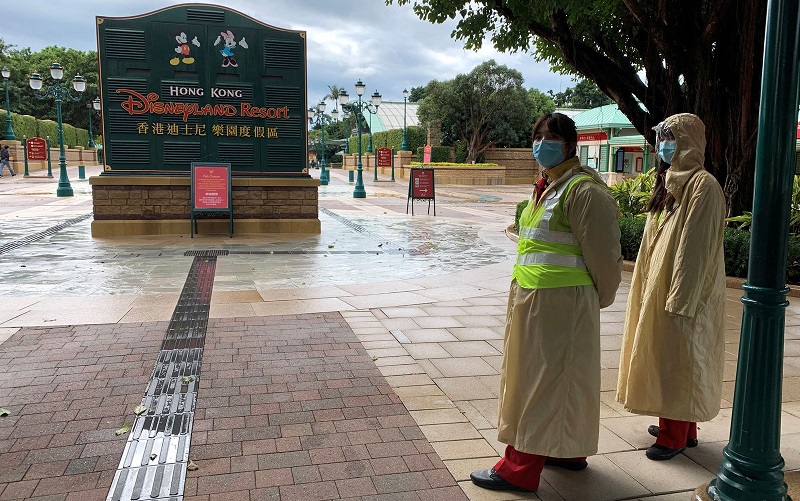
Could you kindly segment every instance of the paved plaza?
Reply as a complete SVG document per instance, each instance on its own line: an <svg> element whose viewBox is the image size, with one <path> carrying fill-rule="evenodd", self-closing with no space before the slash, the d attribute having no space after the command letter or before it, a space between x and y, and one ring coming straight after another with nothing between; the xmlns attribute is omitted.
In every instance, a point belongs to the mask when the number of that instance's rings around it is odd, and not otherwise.
<svg viewBox="0 0 800 501"><path fill-rule="evenodd" d="M0 406L10 413L0 419L0 500L184 499L189 500L497 500L530 499L579 501L608 500L689 501L692 490L715 477L728 438L742 308L739 289L726 290L726 360L722 412L713 421L699 424L699 445L665 463L646 460L643 451L654 442L645 429L657 420L627 413L614 401L618 362L630 274L626 272L615 303L601 312L602 396L599 452L581 473L546 467L538 493L518 494L481 490L469 482L469 472L494 465L505 446L496 441L497 402L507 295L516 244L506 233L518 202L529 196L528 186L436 186L436 217L427 214L427 203L415 202L415 216L406 213L407 180L373 182L371 172L364 174L367 199L354 199L346 175L337 170L319 191L321 235L189 235L188 221L185 235L91 239L91 187L70 168L74 197L56 198L57 178L0 178ZM800 469L800 299L790 297L786 323L781 449L788 471ZM183 400L151 401L147 399L175 325L190 331L189 338L174 342L202 353L189 374L171 378ZM134 440L141 431L136 409L144 401L148 417L153 409L194 410L192 421L163 420L161 429L174 430L175 443L160 436ZM206 315L202 330L187 324L181 313L185 298ZM166 463L184 453L191 462L184 475ZM212 257L196 257L201 251L221 251ZM127 423L132 425L131 433L114 433Z"/></svg>

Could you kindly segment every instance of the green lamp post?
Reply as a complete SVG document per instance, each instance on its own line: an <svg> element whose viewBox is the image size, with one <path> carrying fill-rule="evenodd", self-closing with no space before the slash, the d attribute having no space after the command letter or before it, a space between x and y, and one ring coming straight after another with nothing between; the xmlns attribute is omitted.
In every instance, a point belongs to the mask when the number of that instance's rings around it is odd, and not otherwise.
<svg viewBox="0 0 800 501"><path fill-rule="evenodd" d="M43 84L41 76L37 73L30 74L29 85L35 92L35 96L39 99L46 99L51 97L55 100L57 116L58 136L60 151L59 161L60 165L60 176L56 194L60 197L67 196L73 196L73 191L67 175L62 118L62 100L67 99L75 101L80 100L80 94L85 91L86 81L81 75L76 74L73 80L73 88L79 95L74 97L67 89L62 87L61 82L64 72L63 67L55 61L50 68L50 74L55 83L42 90Z"/></svg>
<svg viewBox="0 0 800 501"><path fill-rule="evenodd" d="M91 148L95 148L95 145L93 137L92 128L93 115L93 111L100 111L100 102L99 98L95 98L91 103L87 103L87 107L89 114L89 139L88 146Z"/></svg>
<svg viewBox="0 0 800 501"><path fill-rule="evenodd" d="M402 144L400 149L404 151L408 151L407 138L406 115L406 111L407 101L409 94L408 90L404 88L403 93L404 104L403 123L403 135Z"/></svg>
<svg viewBox="0 0 800 501"><path fill-rule="evenodd" d="M326 106L326 102L322 101L316 105L316 111L313 107L309 109L309 121L312 125L315 124L320 125L322 134L321 139L321 144L322 148L320 164L320 185L328 185L330 178L329 170L325 169L328 167L327 163L325 145L325 125L338 120L338 109L334 109L331 113L331 118L327 117L324 113Z"/></svg>
<svg viewBox="0 0 800 501"><path fill-rule="evenodd" d="M361 141L362 130L361 121L358 115L363 116L364 111L375 112L369 111L368 107L372 105L376 111L381 102L381 95L376 91L371 98L371 102L362 101L362 97L365 91L366 87L360 79L355 85L358 101L349 104L355 113L357 125L358 159L357 164L357 179L353 194L353 198L366 198L366 193L363 182L362 148ZM339 95L339 103L343 106L348 104L349 97L346 91L342 91Z"/></svg>
<svg viewBox="0 0 800 501"><path fill-rule="evenodd" d="M742 325L729 442L723 450L723 461L715 479L706 490L711 499L722 501L784 501L789 499L783 471L784 461L780 452L782 378L786 297L786 281L788 232L795 159L796 126L800 77L800 23L798 16L800 0L770 0L767 5L767 16L755 166L755 175L748 277L744 287Z"/></svg>
<svg viewBox="0 0 800 501"><path fill-rule="evenodd" d="M1 71L5 84L6 115L7 126L4 139L7 140L16 140L11 119L10 102L8 86L8 80L10 76L10 71L7 67L3 67Z"/></svg>

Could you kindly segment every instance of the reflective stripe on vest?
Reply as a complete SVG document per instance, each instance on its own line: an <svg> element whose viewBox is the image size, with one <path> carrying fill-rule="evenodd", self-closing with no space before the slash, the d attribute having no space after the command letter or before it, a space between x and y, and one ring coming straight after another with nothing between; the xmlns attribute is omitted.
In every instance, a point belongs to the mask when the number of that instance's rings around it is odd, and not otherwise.
<svg viewBox="0 0 800 501"><path fill-rule="evenodd" d="M520 229L517 260L513 275L521 287L531 289L564 287L582 285L592 285L593 281L587 270L580 246L563 211L564 202L574 186L581 181L595 181L588 175L581 173L575 175L549 193L547 198L536 208L531 202L520 218Z"/></svg>

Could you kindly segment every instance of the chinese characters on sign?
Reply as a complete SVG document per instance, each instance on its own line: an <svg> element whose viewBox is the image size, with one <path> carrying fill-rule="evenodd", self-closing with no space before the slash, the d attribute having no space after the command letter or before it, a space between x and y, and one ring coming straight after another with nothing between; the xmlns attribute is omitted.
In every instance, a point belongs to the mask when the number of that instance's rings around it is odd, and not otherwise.
<svg viewBox="0 0 800 501"><path fill-rule="evenodd" d="M137 124L137 133L141 135L151 134L156 135L185 136L207 136L207 129L206 125L194 124L176 124L152 123L142 122ZM262 138L269 139L278 137L278 129L274 127L231 125L214 125L210 128L212 136L223 137Z"/></svg>

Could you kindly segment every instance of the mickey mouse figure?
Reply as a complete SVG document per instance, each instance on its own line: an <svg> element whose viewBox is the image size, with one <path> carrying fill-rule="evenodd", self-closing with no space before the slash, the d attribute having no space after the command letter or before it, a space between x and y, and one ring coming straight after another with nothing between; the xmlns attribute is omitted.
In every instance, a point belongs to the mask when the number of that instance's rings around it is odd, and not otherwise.
<svg viewBox="0 0 800 501"><path fill-rule="evenodd" d="M173 50L179 55L174 57L170 61L170 65L177 66L181 61L186 64L193 64L196 59L190 56L190 51L191 49L188 43L187 35L183 31L180 34L175 36L178 46ZM200 48L200 43L195 35L191 43ZM182 59L179 58L183 55Z"/></svg>
<svg viewBox="0 0 800 501"><path fill-rule="evenodd" d="M233 50L238 46L234 35L229 29L225 32L221 32L215 41L214 46L218 45L223 38L224 40L224 47L219 53L223 56L222 67L238 67L238 64L234 56ZM248 45L244 37L237 43L240 47L247 49Z"/></svg>

